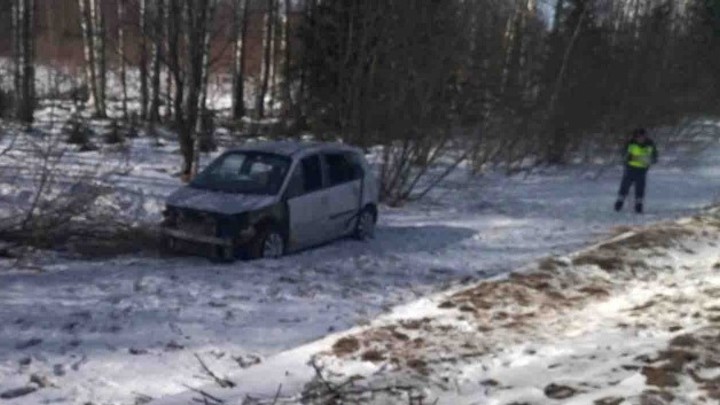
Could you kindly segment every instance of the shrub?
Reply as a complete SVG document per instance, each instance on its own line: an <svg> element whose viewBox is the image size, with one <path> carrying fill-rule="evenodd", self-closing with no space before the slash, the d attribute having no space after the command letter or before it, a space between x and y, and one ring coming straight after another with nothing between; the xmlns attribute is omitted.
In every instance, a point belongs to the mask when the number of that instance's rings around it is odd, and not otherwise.
<svg viewBox="0 0 720 405"><path fill-rule="evenodd" d="M89 151L98 149L91 143L91 138L93 134L92 130L82 118L78 116L73 116L67 123L64 131L68 134L67 143L79 146L80 151Z"/></svg>
<svg viewBox="0 0 720 405"><path fill-rule="evenodd" d="M120 144L124 143L125 139L125 130L120 125L117 120L112 120L111 125L109 131L104 134L105 143L113 145L116 144Z"/></svg>

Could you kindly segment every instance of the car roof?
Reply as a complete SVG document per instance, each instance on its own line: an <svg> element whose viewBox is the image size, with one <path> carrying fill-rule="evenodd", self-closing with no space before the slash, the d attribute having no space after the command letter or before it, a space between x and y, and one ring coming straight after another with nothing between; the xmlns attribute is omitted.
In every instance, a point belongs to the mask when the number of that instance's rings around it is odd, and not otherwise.
<svg viewBox="0 0 720 405"><path fill-rule="evenodd" d="M358 151L358 149L351 146L339 143L312 142L298 141L272 141L268 142L254 142L245 144L240 147L228 150L228 152L254 152L271 153L290 157L299 156L304 156L311 153L336 150L343 151Z"/></svg>

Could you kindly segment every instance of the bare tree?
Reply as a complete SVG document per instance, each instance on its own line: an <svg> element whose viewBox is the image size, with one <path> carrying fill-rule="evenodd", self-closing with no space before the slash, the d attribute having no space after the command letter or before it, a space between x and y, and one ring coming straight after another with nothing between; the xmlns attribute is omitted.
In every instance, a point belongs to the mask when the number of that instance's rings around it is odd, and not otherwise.
<svg viewBox="0 0 720 405"><path fill-rule="evenodd" d="M293 109L292 90L292 80L291 69L293 53L292 48L293 31L292 30L292 4L290 0L284 0L284 18L282 42L283 58L283 76L282 93L283 115L287 118Z"/></svg>
<svg viewBox="0 0 720 405"><path fill-rule="evenodd" d="M14 0L13 4L14 58L14 76L16 107L15 117L28 125L32 123L35 104L35 73L34 69L35 51L35 4L34 0Z"/></svg>
<svg viewBox="0 0 720 405"><path fill-rule="evenodd" d="M267 0L267 9L265 13L265 21L263 33L263 54L261 74L259 87L257 92L256 107L256 116L259 118L265 118L265 103L269 88L272 72L272 64L274 37L274 20L275 0Z"/></svg>
<svg viewBox="0 0 720 405"><path fill-rule="evenodd" d="M125 32L127 9L127 0L117 0L117 15L118 19L117 38L117 50L120 73L120 77L122 96L122 105L123 117L127 120L129 116L128 113L128 100L127 77L127 63L125 49Z"/></svg>
<svg viewBox="0 0 720 405"><path fill-rule="evenodd" d="M97 82L96 86L98 94L97 98L98 102L98 111L97 116L103 118L107 116L106 98L107 84L107 68L106 45L106 24L103 10L101 7L101 0L90 0L92 5L91 12L91 20L93 27L93 41L96 66L95 65Z"/></svg>
<svg viewBox="0 0 720 405"><path fill-rule="evenodd" d="M86 84L88 88L90 99L90 103L93 108L97 117L106 117L106 102L105 98L106 76L105 33L105 25L102 11L99 4L99 0L79 0L80 20L81 28L83 36L85 59L86 75Z"/></svg>
<svg viewBox="0 0 720 405"><path fill-rule="evenodd" d="M234 49L233 72L233 94L232 115L234 119L241 119L245 114L245 103L244 105L245 89L246 51L248 28L248 22L249 6L247 0L235 0L234 25L234 36L235 40Z"/></svg>
<svg viewBox="0 0 720 405"><path fill-rule="evenodd" d="M182 53L181 32L183 24L183 13L184 5L178 1L172 0L168 0L167 9L167 44L168 50L167 59L167 66L174 85L174 92L172 109L174 121L178 127L184 127L184 122L183 105L185 85L184 74L181 58Z"/></svg>
<svg viewBox="0 0 720 405"><path fill-rule="evenodd" d="M159 114L161 93L161 64L164 57L163 54L164 36L163 27L164 27L163 20L165 16L164 5L164 1L160 0L153 3L152 12L152 20L153 24L152 37L152 48L153 54L152 58L151 87L151 99L148 114L148 119L152 128L159 120Z"/></svg>
<svg viewBox="0 0 720 405"><path fill-rule="evenodd" d="M148 46L147 42L149 37L149 21L147 0L140 0L139 8L140 13L139 22L140 41L139 46L139 62L138 60L140 79L140 116L142 120L146 120L148 117L149 99L149 85L148 62Z"/></svg>
<svg viewBox="0 0 720 405"><path fill-rule="evenodd" d="M165 56L166 80L165 84L166 88L165 92L166 100L165 99L166 107L166 118L171 120L174 115L173 108L174 108L173 91L173 75L170 66L170 35L172 22L171 21L171 9L173 0L162 0L166 2L164 7L165 11L165 15L163 16L166 52Z"/></svg>
<svg viewBox="0 0 720 405"><path fill-rule="evenodd" d="M181 151L184 159L183 174L187 178L193 175L197 168L195 159L198 146L197 142L200 126L200 114L204 110L203 99L203 90L207 75L210 27L213 20L217 0L186 0L184 6L184 36L187 49L187 55L185 59L185 72L186 77L183 104L183 117L179 130Z"/></svg>

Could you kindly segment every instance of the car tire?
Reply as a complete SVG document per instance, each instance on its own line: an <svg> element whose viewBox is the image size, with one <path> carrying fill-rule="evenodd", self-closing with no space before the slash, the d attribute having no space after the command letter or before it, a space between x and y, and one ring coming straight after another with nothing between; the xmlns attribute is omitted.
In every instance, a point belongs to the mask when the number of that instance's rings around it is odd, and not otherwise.
<svg viewBox="0 0 720 405"><path fill-rule="evenodd" d="M160 247L162 252L169 254L173 254L177 253L178 249L177 243L177 239L171 236L165 236L161 238L161 242Z"/></svg>
<svg viewBox="0 0 720 405"><path fill-rule="evenodd" d="M281 232L276 227L268 226L258 233L248 247L248 259L277 259L283 256L286 250L286 245L285 238Z"/></svg>
<svg viewBox="0 0 720 405"><path fill-rule="evenodd" d="M235 252L233 246L226 246L214 246L214 254L213 259L220 263L231 263L235 261Z"/></svg>
<svg viewBox="0 0 720 405"><path fill-rule="evenodd" d="M358 216L354 233L355 238L362 241L374 238L377 218L374 210L370 207L366 207L366 208L362 210Z"/></svg>

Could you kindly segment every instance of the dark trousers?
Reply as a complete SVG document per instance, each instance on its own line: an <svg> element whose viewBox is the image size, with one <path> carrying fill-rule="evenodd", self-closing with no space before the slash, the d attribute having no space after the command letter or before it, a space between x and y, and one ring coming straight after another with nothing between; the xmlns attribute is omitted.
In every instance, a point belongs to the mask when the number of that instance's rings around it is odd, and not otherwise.
<svg viewBox="0 0 720 405"><path fill-rule="evenodd" d="M646 180L648 169L637 168L627 166L621 184L619 192L619 199L624 200L627 196L631 187L634 185L636 202L642 202L645 194Z"/></svg>

